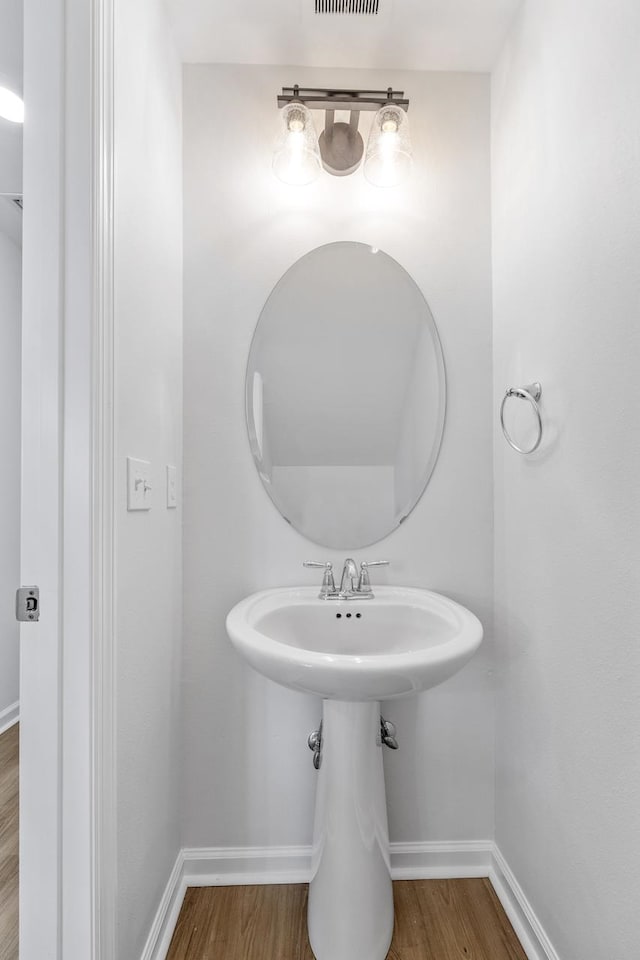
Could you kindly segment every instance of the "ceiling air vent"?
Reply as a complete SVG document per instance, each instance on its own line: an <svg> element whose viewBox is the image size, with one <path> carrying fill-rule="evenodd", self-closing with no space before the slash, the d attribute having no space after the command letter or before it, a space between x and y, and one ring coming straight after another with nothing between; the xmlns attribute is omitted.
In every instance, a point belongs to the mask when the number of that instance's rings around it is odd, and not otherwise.
<svg viewBox="0 0 640 960"><path fill-rule="evenodd" d="M379 11L380 0L315 0L315 10L316 14L336 14L359 15L376 15Z"/></svg>

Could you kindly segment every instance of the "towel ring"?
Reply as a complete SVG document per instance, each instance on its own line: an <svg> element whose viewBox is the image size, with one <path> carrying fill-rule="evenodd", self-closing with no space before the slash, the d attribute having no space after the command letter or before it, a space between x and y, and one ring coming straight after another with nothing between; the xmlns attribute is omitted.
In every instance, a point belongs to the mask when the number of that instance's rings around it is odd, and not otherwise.
<svg viewBox="0 0 640 960"><path fill-rule="evenodd" d="M541 414L539 406L539 401L541 397L542 389L540 382L535 382L524 387L512 387L507 390L501 404L500 411L500 420L503 433L509 445L517 452L524 455L530 454L537 450L542 440L543 434L543 427ZM533 445L527 449L519 447L512 439L505 425L504 414L505 407L507 400L512 397L515 397L526 400L531 404L537 420L538 428L538 435Z"/></svg>

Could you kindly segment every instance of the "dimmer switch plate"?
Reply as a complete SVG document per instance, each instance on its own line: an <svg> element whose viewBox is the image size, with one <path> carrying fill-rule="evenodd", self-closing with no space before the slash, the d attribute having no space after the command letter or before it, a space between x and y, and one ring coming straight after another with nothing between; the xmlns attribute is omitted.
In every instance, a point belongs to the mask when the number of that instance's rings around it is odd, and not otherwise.
<svg viewBox="0 0 640 960"><path fill-rule="evenodd" d="M167 509L173 509L177 508L177 474L176 467L171 465L167 465L166 470L166 488L167 498L166 503Z"/></svg>
<svg viewBox="0 0 640 960"><path fill-rule="evenodd" d="M127 461L127 509L131 511L150 510L152 505L152 485L151 466L150 462L129 457Z"/></svg>

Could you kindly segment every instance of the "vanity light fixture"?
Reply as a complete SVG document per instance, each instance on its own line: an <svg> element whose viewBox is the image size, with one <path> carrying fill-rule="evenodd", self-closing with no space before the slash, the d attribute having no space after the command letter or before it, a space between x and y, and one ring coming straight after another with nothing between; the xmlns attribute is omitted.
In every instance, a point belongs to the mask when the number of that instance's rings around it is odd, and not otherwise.
<svg viewBox="0 0 640 960"><path fill-rule="evenodd" d="M22 124L24 121L24 105L22 99L13 92L4 86L0 86L0 117L14 123Z"/></svg>
<svg viewBox="0 0 640 960"><path fill-rule="evenodd" d="M278 106L282 111L282 125L274 153L273 168L277 177L287 184L304 185L316 179L322 167L333 176L345 176L357 171L365 154L363 137L358 130L361 111L376 111L371 127L364 165L364 173L369 182L379 186L396 186L410 171L412 160L407 111L410 103L402 91L363 91L321 88L302 88L296 85L284 88L278 98ZM324 128L318 140L310 110L323 110L325 114ZM335 120L336 109L350 111L349 123Z"/></svg>

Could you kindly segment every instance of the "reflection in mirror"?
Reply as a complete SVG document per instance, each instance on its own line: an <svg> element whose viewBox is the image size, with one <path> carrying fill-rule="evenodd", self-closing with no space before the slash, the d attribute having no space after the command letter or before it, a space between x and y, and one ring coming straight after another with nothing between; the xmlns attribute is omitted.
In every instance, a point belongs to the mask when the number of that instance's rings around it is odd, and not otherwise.
<svg viewBox="0 0 640 960"><path fill-rule="evenodd" d="M341 242L317 248L294 264L274 288L260 316L250 351L246 385L246 411L251 448L261 479L278 510L298 531L316 543L333 548L359 548L380 540L406 519L424 491L437 460L444 423L446 387L443 356L435 323L424 297L409 274L391 256L360 243Z"/></svg>

